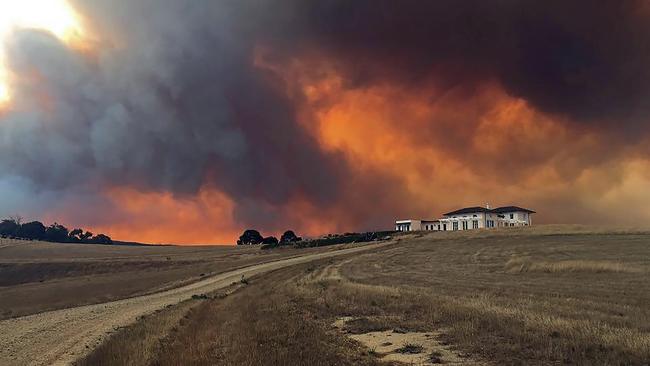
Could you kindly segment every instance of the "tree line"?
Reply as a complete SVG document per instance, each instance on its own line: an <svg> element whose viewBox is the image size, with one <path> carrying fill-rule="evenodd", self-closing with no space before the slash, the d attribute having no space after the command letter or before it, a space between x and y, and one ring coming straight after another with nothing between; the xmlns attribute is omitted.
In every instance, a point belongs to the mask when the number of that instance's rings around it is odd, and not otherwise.
<svg viewBox="0 0 650 366"><path fill-rule="evenodd" d="M10 217L0 221L0 236L4 238L12 238L30 240L37 240L62 243L77 243L100 244L112 244L113 242L109 236L102 234L95 235L91 232L78 228L71 230L60 224L56 223L46 226L39 221L34 221L23 223L21 217Z"/></svg>
<svg viewBox="0 0 650 366"><path fill-rule="evenodd" d="M244 231L244 232L239 238L236 245L254 245L261 244L274 246L277 245L285 245L300 241L303 239L297 236L292 230L286 230L279 240L275 236L263 237L259 231L253 229L249 229Z"/></svg>

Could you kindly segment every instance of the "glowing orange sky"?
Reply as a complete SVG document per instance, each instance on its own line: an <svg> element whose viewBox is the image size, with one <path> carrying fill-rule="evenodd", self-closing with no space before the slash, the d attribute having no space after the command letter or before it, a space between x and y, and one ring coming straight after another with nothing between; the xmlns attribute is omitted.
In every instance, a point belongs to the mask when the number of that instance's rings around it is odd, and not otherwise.
<svg viewBox="0 0 650 366"><path fill-rule="evenodd" d="M391 229L393 218L436 218L448 210L475 205L518 205L537 210L536 223L599 223L643 225L650 220L650 193L646 188L650 182L649 142L646 138L630 144L622 143L598 125L581 125L564 115L547 113L537 109L526 99L509 94L506 87L497 80L482 80L470 84L447 85L434 73L414 84L387 77L384 81L358 85L349 81L344 65L316 45L302 49L291 57L276 57L274 47L257 44L250 61L255 71L268 75L268 82L291 102L301 128L314 138L319 149L345 161L351 168L343 184L338 201L324 207L298 191L281 203L257 202L260 211L279 213L287 222L266 225L266 235L280 235L284 229L291 229L304 236L365 229ZM107 233L115 239L159 243L233 243L241 231L256 224L242 222L235 209L240 202L206 180L197 193L183 194L144 188L140 185L100 183L102 198L120 210L102 223L86 222L88 230ZM35 28L50 32L78 53L89 54L102 49L90 50L89 32L80 15L64 0L14 2L0 14L0 41L16 28ZM0 112L12 106L12 84L28 81L36 86L39 73L12 75L0 51ZM46 112L51 108L48 92L39 90L33 98L40 109ZM80 219L70 212L44 212L43 217ZM109 43L119 45L119 29Z"/></svg>

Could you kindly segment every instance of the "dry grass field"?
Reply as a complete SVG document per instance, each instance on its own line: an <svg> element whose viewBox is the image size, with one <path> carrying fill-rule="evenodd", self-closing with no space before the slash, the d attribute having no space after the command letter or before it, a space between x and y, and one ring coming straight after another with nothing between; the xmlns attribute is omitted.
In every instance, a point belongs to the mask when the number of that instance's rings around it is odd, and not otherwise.
<svg viewBox="0 0 650 366"><path fill-rule="evenodd" d="M287 249L272 251L260 251L258 247L212 246L136 246L69 244L59 244L2 239L0 246L0 319L15 317L51 310L81 305L100 303L128 297L151 293L197 281L207 276L258 263L318 251L330 250L325 248L315 248L307 251Z"/></svg>
<svg viewBox="0 0 650 366"><path fill-rule="evenodd" d="M143 347L151 351L136 364L171 365L352 365L407 364L528 365L570 364L581 365L647 365L650 359L650 234L642 231L593 230L579 227L539 227L463 233L432 233L401 236L396 243L377 250L295 266L250 279L249 283L231 294L212 294L183 308L184 315L180 316L177 307L166 310L118 333L81 364L135 364L128 361ZM132 346L128 339L141 339L142 328L162 329L144 345Z"/></svg>

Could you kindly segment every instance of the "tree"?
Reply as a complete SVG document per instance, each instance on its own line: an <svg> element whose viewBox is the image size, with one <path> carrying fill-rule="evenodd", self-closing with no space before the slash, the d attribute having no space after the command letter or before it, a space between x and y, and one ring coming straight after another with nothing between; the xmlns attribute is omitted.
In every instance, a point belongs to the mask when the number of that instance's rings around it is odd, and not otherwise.
<svg viewBox="0 0 650 366"><path fill-rule="evenodd" d="M294 242L301 241L302 239L303 238L297 236L292 230L287 230L282 235L280 241L281 244L288 244Z"/></svg>
<svg viewBox="0 0 650 366"><path fill-rule="evenodd" d="M64 226L57 223L55 223L47 227L45 234L45 240L52 242L58 242L62 243L69 242L69 233L68 229Z"/></svg>
<svg viewBox="0 0 650 366"><path fill-rule="evenodd" d="M79 228L71 230L68 235L69 241L69 242L78 243L82 241L81 235L82 237L83 233L83 230Z"/></svg>
<svg viewBox="0 0 650 366"><path fill-rule="evenodd" d="M0 223L0 236L4 236L3 237L7 236L12 237L10 236L15 236L18 230L19 226L19 225L14 219L8 218L10 219L3 219Z"/></svg>
<svg viewBox="0 0 650 366"><path fill-rule="evenodd" d="M88 243L97 244L113 244L113 243L112 239L108 236L103 234L98 234L87 241Z"/></svg>
<svg viewBox="0 0 650 366"><path fill-rule="evenodd" d="M15 236L25 239L36 240L44 240L45 238L46 228L41 222L37 221L32 221L19 226Z"/></svg>
<svg viewBox="0 0 650 366"><path fill-rule="evenodd" d="M18 225L21 225L23 221L23 217L20 215L17 214L9 216L9 219L13 221Z"/></svg>
<svg viewBox="0 0 650 366"><path fill-rule="evenodd" d="M84 233L80 235L80 238L81 242L88 242L91 237L93 237L93 233L88 231L85 231ZM102 243L105 244L112 244L112 240L107 236L102 234L99 234L109 239L110 243Z"/></svg>
<svg viewBox="0 0 650 366"><path fill-rule="evenodd" d="M260 233L256 230L250 229L244 231L244 233L240 236L238 242L237 240L237 245L254 245L262 243L263 239L264 239Z"/></svg>
<svg viewBox="0 0 650 366"><path fill-rule="evenodd" d="M88 243L93 236L93 232L85 231L79 228L78 228L71 231L70 230L69 237L69 242L78 243Z"/></svg>

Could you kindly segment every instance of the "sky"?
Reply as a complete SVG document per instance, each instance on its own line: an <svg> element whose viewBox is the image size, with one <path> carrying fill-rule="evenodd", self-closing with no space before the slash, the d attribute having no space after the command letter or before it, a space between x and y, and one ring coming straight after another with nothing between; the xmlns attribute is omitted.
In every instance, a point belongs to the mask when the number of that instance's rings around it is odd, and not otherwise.
<svg viewBox="0 0 650 366"><path fill-rule="evenodd" d="M15 215L103 232L116 239L156 243L233 243L244 229L256 228L266 235L278 235L288 228L307 236L334 232L391 229L396 218L436 218L445 212L465 206L515 205L537 210L534 223L570 223L644 226L650 219L650 3L643 1L393 1L385 0L277 1L139 0L118 2L106 0L0 0L0 216Z"/></svg>

